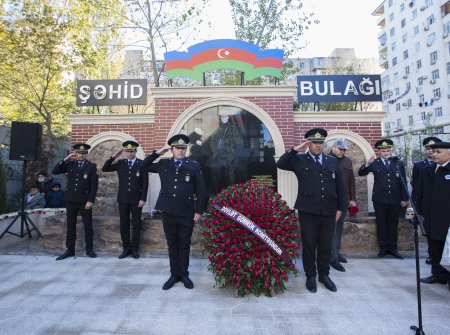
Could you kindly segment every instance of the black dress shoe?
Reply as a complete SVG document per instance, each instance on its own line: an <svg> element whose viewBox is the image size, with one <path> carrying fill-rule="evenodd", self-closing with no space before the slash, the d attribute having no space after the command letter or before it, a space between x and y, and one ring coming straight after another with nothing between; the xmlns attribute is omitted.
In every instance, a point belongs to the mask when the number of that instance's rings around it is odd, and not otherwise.
<svg viewBox="0 0 450 335"><path fill-rule="evenodd" d="M86 249L86 255L90 257L91 258L96 258L97 256L95 252L94 253L93 249Z"/></svg>
<svg viewBox="0 0 450 335"><path fill-rule="evenodd" d="M180 278L181 280L184 284L185 288L192 289L194 288L194 284L193 283L188 276L183 276Z"/></svg>
<svg viewBox="0 0 450 335"><path fill-rule="evenodd" d="M126 250L125 250L117 257L120 259L126 258L130 253L130 250L128 249Z"/></svg>
<svg viewBox="0 0 450 335"><path fill-rule="evenodd" d="M387 253L385 250L381 250L379 251L377 256L381 258L381 257L385 257Z"/></svg>
<svg viewBox="0 0 450 335"><path fill-rule="evenodd" d="M396 250L392 251L389 251L390 254L395 258L399 259L403 259L402 255Z"/></svg>
<svg viewBox="0 0 450 335"><path fill-rule="evenodd" d="M431 265L432 264L432 260L431 257L427 257L426 261L425 262L426 264Z"/></svg>
<svg viewBox="0 0 450 335"><path fill-rule="evenodd" d="M131 253L133 258L135 259L139 259L140 257L139 252L137 250L133 250L132 248Z"/></svg>
<svg viewBox="0 0 450 335"><path fill-rule="evenodd" d="M163 290L167 290L171 288L180 280L179 277L171 275L169 279L165 282L162 288Z"/></svg>
<svg viewBox="0 0 450 335"><path fill-rule="evenodd" d="M66 258L75 256L75 252L76 251L72 250L67 249L64 253L56 258L57 262L59 260L67 259Z"/></svg>
<svg viewBox="0 0 450 335"><path fill-rule="evenodd" d="M338 257L338 261L341 263L347 263L347 259L340 255Z"/></svg>
<svg viewBox="0 0 450 335"><path fill-rule="evenodd" d="M307 289L311 292L316 294L317 288L315 277L307 277L306 284Z"/></svg>
<svg viewBox="0 0 450 335"><path fill-rule="evenodd" d="M428 284L433 284L437 283L442 284L446 284L446 281L444 280L438 279L435 275L431 275L431 276L423 278L420 279L420 282Z"/></svg>
<svg viewBox="0 0 450 335"><path fill-rule="evenodd" d="M330 264L334 269L341 272L345 272L345 269L339 261L337 261L335 262Z"/></svg>
<svg viewBox="0 0 450 335"><path fill-rule="evenodd" d="M321 276L323 277L319 277L319 282L320 282L329 290L333 292L336 292L337 290L336 286L329 277L330 276Z"/></svg>

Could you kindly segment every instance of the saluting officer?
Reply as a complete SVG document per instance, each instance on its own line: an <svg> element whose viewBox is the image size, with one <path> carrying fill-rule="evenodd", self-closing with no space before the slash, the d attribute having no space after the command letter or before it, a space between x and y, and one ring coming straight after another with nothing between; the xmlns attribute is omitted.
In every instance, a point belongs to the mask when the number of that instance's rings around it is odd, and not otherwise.
<svg viewBox="0 0 450 335"><path fill-rule="evenodd" d="M423 140L423 145L425 149L425 159L414 163L413 165L411 182L412 190L412 198L414 202L417 185L422 169L433 164L434 163L433 158L433 150L431 147L433 144L442 142L442 140L436 137L428 137ZM431 258L427 256L426 263L431 265ZM424 222L424 227L425 231L428 231L427 226L429 222Z"/></svg>
<svg viewBox="0 0 450 335"><path fill-rule="evenodd" d="M407 194L405 188L403 187L399 173L397 169L397 164L401 174L405 177L405 168L403 162L398 160L390 160L393 141L389 139L381 139L374 144L379 151L381 157L372 156L367 162L361 166L358 172L358 176L365 176L372 172L374 176L374 182L372 196L376 219L379 248L378 257L384 257L389 252L394 258L403 259L397 248L399 215L401 207L407 206Z"/></svg>
<svg viewBox="0 0 450 335"><path fill-rule="evenodd" d="M277 163L278 168L294 172L298 180L298 192L295 207L298 211L302 242L302 258L304 270L307 278L306 285L307 289L312 293L317 292L316 275L318 271L320 281L329 291L337 292L336 286L329 277L331 250L331 242L336 222L347 208L347 200L342 179L336 158L328 155L323 154L323 144L328 132L321 128L314 128L305 133L305 137L308 141L296 146L281 156ZM301 153L307 145L309 150L307 153ZM316 249L317 251L317 272L316 269Z"/></svg>
<svg viewBox="0 0 450 335"><path fill-rule="evenodd" d="M200 219L205 207L205 182L198 162L186 158L186 152L189 139L186 135L179 134L170 138L168 142L169 147L164 147L155 151L143 160L140 171L158 173L161 181L161 188L155 208L162 212L163 227L167 242L169 255L171 276L163 286L163 290L169 290L177 281L182 281L185 287L191 290L194 286L190 279L188 270L191 239L194 223ZM169 149L174 157L170 159L162 159L154 163L157 158Z"/></svg>
<svg viewBox="0 0 450 335"><path fill-rule="evenodd" d="M73 146L75 152L70 154L66 157L53 168L52 173L56 175L66 173L68 180L64 198L66 205L67 225L66 244L67 250L63 254L56 258L56 260L61 260L75 255L76 225L78 212L80 212L83 221L85 233L86 255L92 258L98 257L93 250L92 207L96 196L98 185L98 177L96 164L86 160L88 151L91 147L87 144L81 143Z"/></svg>
<svg viewBox="0 0 450 335"><path fill-rule="evenodd" d="M450 272L440 265L446 238L450 225L449 214L450 214L448 197L450 193L450 142L439 142L430 146L433 151L433 157L435 164L425 167L421 172L419 180L417 184L416 197L417 210L419 214L423 216L424 220L427 224L428 229L427 233L429 250L432 262L431 267L431 276L420 279L421 282L429 284L439 283L442 284L448 283L450 290Z"/></svg>
<svg viewBox="0 0 450 335"><path fill-rule="evenodd" d="M123 253L117 258L122 259L131 254L133 258L139 259L139 246L142 209L145 203L147 197L148 183L148 173L141 173L139 169L142 161L136 157L136 152L139 144L133 141L125 141L122 145L124 149L120 150L112 155L104 164L102 168L102 172L111 172L116 171L119 179L119 187L117 196L117 200L119 204L120 224L120 230L123 247ZM127 158L119 160L115 163L112 162L121 155L124 150ZM133 232L130 242L130 216L131 215L132 228Z"/></svg>

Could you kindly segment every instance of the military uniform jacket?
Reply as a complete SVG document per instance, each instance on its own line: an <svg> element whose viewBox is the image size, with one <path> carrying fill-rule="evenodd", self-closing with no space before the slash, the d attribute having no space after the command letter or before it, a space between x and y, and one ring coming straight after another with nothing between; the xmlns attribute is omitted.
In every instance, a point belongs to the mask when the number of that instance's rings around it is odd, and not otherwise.
<svg viewBox="0 0 450 335"><path fill-rule="evenodd" d="M161 189L154 209L170 214L180 216L193 217L194 213L202 214L205 208L205 182L198 162L189 159L185 159L177 172L176 170L173 158L169 159L162 159L156 163L152 163L160 156L154 152L145 158L141 165L140 169L143 173L148 172L159 173L161 184Z"/></svg>
<svg viewBox="0 0 450 335"><path fill-rule="evenodd" d="M400 177L397 170L396 165L398 163L400 172L404 178L405 176L405 168L403 162L399 161L395 162L391 161L387 169L380 157L379 156L373 163L366 167L365 164L361 166L358 172L358 176L365 176L372 172L374 176L374 183L372 193L372 201L382 204L400 204L401 201L407 201L408 199L406 191L402 184Z"/></svg>
<svg viewBox="0 0 450 335"><path fill-rule="evenodd" d="M450 187L450 163L447 163L444 167L440 168L435 174L436 164L433 164L424 168L420 174L416 189L416 204L418 213L424 217L424 220L428 228L428 237L435 240L445 241L450 223L449 215L450 213L449 203Z"/></svg>
<svg viewBox="0 0 450 335"><path fill-rule="evenodd" d="M66 173L68 178L67 185L65 190L64 199L67 202L83 203L90 202L95 202L98 185L98 177L96 164L86 160L81 168L78 167L77 161L63 161L59 162L53 169L51 173L56 175Z"/></svg>
<svg viewBox="0 0 450 335"><path fill-rule="evenodd" d="M308 213L325 216L335 216L338 209L343 212L347 209L347 197L345 193L342 178L338 167L337 158L323 154L322 165L322 169L316 164L310 154L300 154L296 151L291 149L280 157L277 163L278 168L294 172L298 181L298 194L294 207L300 212Z"/></svg>
<svg viewBox="0 0 450 335"><path fill-rule="evenodd" d="M140 200L146 201L148 188L148 173L141 173L139 169L143 161L137 158L131 168L128 167L128 159L122 159L113 164L114 158L109 158L104 164L102 168L102 172L111 172L116 171L119 179L119 187L117 197L117 201L123 203L138 204Z"/></svg>
<svg viewBox="0 0 450 335"><path fill-rule="evenodd" d="M412 190L412 194L413 200L415 197L415 189L416 189L420 174L421 170L426 167L431 165L427 159L420 161L414 163L413 165L411 182Z"/></svg>

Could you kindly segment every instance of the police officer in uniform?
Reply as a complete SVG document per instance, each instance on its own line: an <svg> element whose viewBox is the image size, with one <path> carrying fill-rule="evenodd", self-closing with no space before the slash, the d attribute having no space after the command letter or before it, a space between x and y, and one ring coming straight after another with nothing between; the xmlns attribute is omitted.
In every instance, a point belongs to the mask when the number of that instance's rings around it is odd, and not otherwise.
<svg viewBox="0 0 450 335"><path fill-rule="evenodd" d="M412 190L412 195L413 201L415 197L415 193L421 170L426 167L434 164L433 157L433 150L431 149L431 145L442 142L443 141L436 137L427 137L422 142L425 149L425 155L426 155L425 159L414 163L413 165L411 182ZM426 263L431 265L431 258L427 256ZM425 226L425 230L428 230L426 226ZM425 225L428 223L423 222Z"/></svg>
<svg viewBox="0 0 450 335"><path fill-rule="evenodd" d="M76 225L78 212L80 213L84 224L86 251L86 255L92 258L97 257L93 249L92 207L96 196L98 185L98 177L96 164L86 160L88 151L91 147L87 144L81 143L73 146L75 152L70 154L66 157L53 168L52 173L56 175L66 173L68 180L64 198L66 204L67 226L66 244L67 250L63 254L56 258L56 260L61 260L75 255Z"/></svg>
<svg viewBox="0 0 450 335"><path fill-rule="evenodd" d="M422 215L427 226L429 253L432 261L431 268L432 275L421 279L421 282L429 284L439 283L444 284L448 283L450 290L450 272L440 265L442 255L448 230L450 226L449 213L450 215L448 198L450 193L450 142L439 142L430 146L433 151L433 158L435 163L426 167L421 171L416 191L417 212Z"/></svg>
<svg viewBox="0 0 450 335"><path fill-rule="evenodd" d="M185 157L189 139L186 135L178 134L168 140L168 146L155 151L144 160L140 168L142 172L151 172L160 174L161 188L155 208L161 211L164 231L167 242L169 255L171 276L163 286L163 290L168 290L179 281L183 282L184 286L189 289L195 287L190 279L188 270L191 238L195 221L199 221L204 210L205 204L205 182L198 162L190 160ZM173 156L169 159L164 159L154 162L158 157L170 150Z"/></svg>
<svg viewBox="0 0 450 335"><path fill-rule="evenodd" d="M102 168L102 172L111 172L116 171L119 179L119 186L117 200L119 204L120 224L120 230L123 247L123 253L117 258L122 259L131 254L134 259L139 259L139 246L142 209L145 203L147 197L148 183L148 173L141 173L139 169L142 161L136 157L137 148L139 144L133 141L125 141L122 145L124 149L117 152L110 157L104 164ZM121 155L124 150L128 158L119 160L115 163L112 162ZM130 214L132 225L132 237L130 242Z"/></svg>
<svg viewBox="0 0 450 335"><path fill-rule="evenodd" d="M308 131L304 136L308 141L296 146L281 156L277 163L278 168L294 172L298 181L298 192L295 207L298 211L303 249L302 254L303 267L307 277L306 286L309 292L317 292L316 275L318 271L320 281L329 291L337 292L336 286L329 277L331 249L331 241L336 222L346 208L347 203L342 179L336 158L328 155L323 154L323 143L328 133L323 128L315 128ZM310 151L306 153L301 153L307 146ZM317 251L317 272L316 269L316 249Z"/></svg>
<svg viewBox="0 0 450 335"><path fill-rule="evenodd" d="M389 252L394 258L403 259L397 249L398 229L398 220L401 207L407 206L407 194L405 189L402 184L399 173L397 169L397 164L401 174L405 177L405 168L403 162L392 158L390 159L393 141L389 139L381 139L375 143L375 148L379 149L380 155L379 159L374 155L364 164L360 168L358 172L358 176L365 176L372 172L374 176L374 182L372 195L372 199L375 211L377 228L377 235L379 246L378 257L384 257Z"/></svg>

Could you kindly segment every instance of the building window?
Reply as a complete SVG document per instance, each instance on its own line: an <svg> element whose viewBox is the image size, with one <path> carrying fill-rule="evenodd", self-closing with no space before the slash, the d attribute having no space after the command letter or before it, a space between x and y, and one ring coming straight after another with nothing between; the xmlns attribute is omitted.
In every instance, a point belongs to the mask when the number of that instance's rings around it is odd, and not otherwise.
<svg viewBox="0 0 450 335"><path fill-rule="evenodd" d="M405 50L403 53L403 59L407 59L408 57L408 50Z"/></svg>
<svg viewBox="0 0 450 335"><path fill-rule="evenodd" d="M301 62L300 65L300 69L304 69L305 67L305 66L304 62Z"/></svg>
<svg viewBox="0 0 450 335"><path fill-rule="evenodd" d="M401 28L404 28L406 24L406 23L405 19L402 19L401 22Z"/></svg>
<svg viewBox="0 0 450 335"><path fill-rule="evenodd" d="M396 88L395 89L395 96L399 96L400 95L399 91L400 92L398 87Z"/></svg>
<svg viewBox="0 0 450 335"><path fill-rule="evenodd" d="M433 5L433 0L426 0L425 3L425 5L427 8Z"/></svg>
<svg viewBox="0 0 450 335"><path fill-rule="evenodd" d="M414 124L413 115L410 115L408 118L408 123L410 126Z"/></svg>
<svg viewBox="0 0 450 335"><path fill-rule="evenodd" d="M439 71L437 68L436 70L432 71L432 79L438 79L439 77Z"/></svg>
<svg viewBox="0 0 450 335"><path fill-rule="evenodd" d="M390 130L390 122L386 122L385 125L385 129L388 133Z"/></svg>
<svg viewBox="0 0 450 335"><path fill-rule="evenodd" d="M433 14L429 16L426 21L428 25L430 25L434 23L435 22L435 18L434 14Z"/></svg>
<svg viewBox="0 0 450 335"><path fill-rule="evenodd" d="M392 60L392 64L394 67L397 63L397 59L395 56Z"/></svg>
<svg viewBox="0 0 450 335"><path fill-rule="evenodd" d="M444 134L444 128L442 127L435 127L434 129L434 133L437 134Z"/></svg>
<svg viewBox="0 0 450 335"><path fill-rule="evenodd" d="M424 103L425 99L424 98L424 94L420 94L419 97L419 99L420 103Z"/></svg>
<svg viewBox="0 0 450 335"><path fill-rule="evenodd" d="M441 96L441 92L440 88L435 89L433 91L433 95L435 99L438 98L442 97Z"/></svg>
<svg viewBox="0 0 450 335"><path fill-rule="evenodd" d="M450 74L450 62L446 64L447 72L447 74Z"/></svg>
<svg viewBox="0 0 450 335"><path fill-rule="evenodd" d="M414 20L417 16L417 9L414 9L412 12L412 20Z"/></svg>
<svg viewBox="0 0 450 335"><path fill-rule="evenodd" d="M411 67L407 66L405 68L405 74L408 75L410 74L410 68Z"/></svg>
<svg viewBox="0 0 450 335"><path fill-rule="evenodd" d="M412 107L412 100L410 97L407 101L407 105L408 107Z"/></svg>
<svg viewBox="0 0 450 335"><path fill-rule="evenodd" d="M394 81L397 81L398 79L398 72L395 72L394 75Z"/></svg>
<svg viewBox="0 0 450 335"><path fill-rule="evenodd" d="M404 3L401 3L400 7L400 11L403 12L405 8L405 7Z"/></svg>
<svg viewBox="0 0 450 335"><path fill-rule="evenodd" d="M396 103L395 108L396 111L400 111L401 110L400 103Z"/></svg>
<svg viewBox="0 0 450 335"><path fill-rule="evenodd" d="M401 119L397 119L396 122L397 129L401 129L402 127Z"/></svg>
<svg viewBox="0 0 450 335"><path fill-rule="evenodd" d="M413 29L414 35L418 35L419 33L419 27L417 24Z"/></svg>
<svg viewBox="0 0 450 335"><path fill-rule="evenodd" d="M427 40L427 45L429 46L433 44L436 40L436 33L432 32L434 33L430 33L432 34L428 35Z"/></svg>
<svg viewBox="0 0 450 335"><path fill-rule="evenodd" d="M390 29L390 35L391 37L395 35L395 27L394 27Z"/></svg>
<svg viewBox="0 0 450 335"><path fill-rule="evenodd" d="M437 51L433 51L430 55L430 60L431 64L435 64L438 59L438 55Z"/></svg>
<svg viewBox="0 0 450 335"><path fill-rule="evenodd" d="M421 60L420 59L416 61L417 67L417 69L420 69L422 67Z"/></svg>
<svg viewBox="0 0 450 335"><path fill-rule="evenodd" d="M415 49L416 53L420 52L420 42L416 42L415 45Z"/></svg>
<svg viewBox="0 0 450 335"><path fill-rule="evenodd" d="M393 0L389 0L388 2L388 6L391 7L392 7L393 3Z"/></svg>
<svg viewBox="0 0 450 335"><path fill-rule="evenodd" d="M435 108L435 117L442 117L442 107L437 107L439 108Z"/></svg>
<svg viewBox="0 0 450 335"><path fill-rule="evenodd" d="M389 16L389 20L392 21L394 20L394 13L391 13Z"/></svg>
<svg viewBox="0 0 450 335"><path fill-rule="evenodd" d="M395 51L396 49L396 42L393 42L391 45L391 51Z"/></svg>
<svg viewBox="0 0 450 335"><path fill-rule="evenodd" d="M421 86L423 85L423 77L419 77L418 80L418 85Z"/></svg>
<svg viewBox="0 0 450 335"><path fill-rule="evenodd" d="M405 35L402 35L402 42L405 43L407 42L407 34L403 34Z"/></svg>
<svg viewBox="0 0 450 335"><path fill-rule="evenodd" d="M412 83L408 82L406 84L406 90L408 93L411 88L411 84Z"/></svg>
<svg viewBox="0 0 450 335"><path fill-rule="evenodd" d="M426 116L425 112L421 112L420 114L421 116L421 120L424 121L426 120Z"/></svg>

